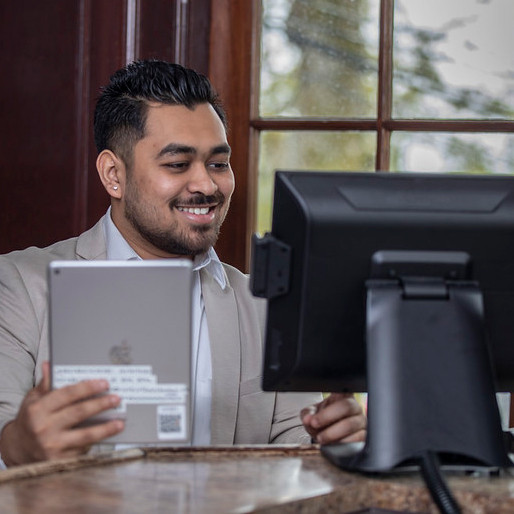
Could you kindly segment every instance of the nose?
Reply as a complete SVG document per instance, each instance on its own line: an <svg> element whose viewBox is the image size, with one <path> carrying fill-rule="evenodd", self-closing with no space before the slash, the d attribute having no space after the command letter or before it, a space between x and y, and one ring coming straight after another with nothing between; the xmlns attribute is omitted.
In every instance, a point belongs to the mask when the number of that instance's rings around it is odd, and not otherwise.
<svg viewBox="0 0 514 514"><path fill-rule="evenodd" d="M212 195L218 190L218 186L207 168L202 164L198 164L191 167L188 182L188 189L190 193L201 193L207 196Z"/></svg>

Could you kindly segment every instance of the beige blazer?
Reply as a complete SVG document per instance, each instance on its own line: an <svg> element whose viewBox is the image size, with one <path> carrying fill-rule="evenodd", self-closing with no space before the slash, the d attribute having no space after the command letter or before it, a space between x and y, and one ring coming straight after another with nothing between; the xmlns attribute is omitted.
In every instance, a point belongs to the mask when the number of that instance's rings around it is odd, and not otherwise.
<svg viewBox="0 0 514 514"><path fill-rule="evenodd" d="M263 331L265 315L264 302L253 297L249 291L248 278L233 267L224 265L228 286L224 291L206 270L201 270L201 280L211 344L213 376L212 387L211 444L307 443L309 439L299 420L300 408L321 400L320 394L296 393L266 393L261 391L260 382L262 371ZM33 247L0 256L0 429L14 417L24 396L41 378L41 362L48 359L48 329L47 266L51 260L106 260L106 246L102 218L95 226L78 237L62 241L43 249Z"/></svg>

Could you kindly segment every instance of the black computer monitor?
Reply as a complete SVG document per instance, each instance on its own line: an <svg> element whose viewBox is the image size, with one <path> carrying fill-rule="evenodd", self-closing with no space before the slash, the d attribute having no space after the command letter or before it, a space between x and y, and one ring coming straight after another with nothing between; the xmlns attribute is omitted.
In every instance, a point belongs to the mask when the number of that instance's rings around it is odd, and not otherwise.
<svg viewBox="0 0 514 514"><path fill-rule="evenodd" d="M355 465L369 471L384 470L410 461L420 447L430 449L459 462L499 466L510 466L503 445L500 422L494 392L514 390L514 177L396 173L305 172L284 171L276 173L272 231L263 238L255 238L252 262L252 292L269 299L262 389L280 391L369 391L369 424L366 462ZM416 432L415 441L399 443L407 431Z"/></svg>

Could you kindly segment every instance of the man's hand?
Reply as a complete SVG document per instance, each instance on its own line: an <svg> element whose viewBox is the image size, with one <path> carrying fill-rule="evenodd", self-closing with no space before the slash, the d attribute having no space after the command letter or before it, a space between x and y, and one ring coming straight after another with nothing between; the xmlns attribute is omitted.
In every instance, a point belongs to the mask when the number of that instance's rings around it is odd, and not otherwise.
<svg viewBox="0 0 514 514"><path fill-rule="evenodd" d="M367 419L360 405L352 394L344 393L333 393L319 403L301 410L300 416L306 430L317 443L324 444L336 442L359 442L365 440L366 434Z"/></svg>
<svg viewBox="0 0 514 514"><path fill-rule="evenodd" d="M92 416L119 405L121 399L116 395L95 396L108 391L110 385L104 380L86 380L73 385L50 391L50 379L49 362L44 362L43 367L43 378L35 388L28 392L20 407L17 417L3 428L0 440L0 452L2 459L7 466L37 461L75 456L86 453L91 445L96 443L123 430L125 424L120 420L114 420L84 428L73 428Z"/></svg>

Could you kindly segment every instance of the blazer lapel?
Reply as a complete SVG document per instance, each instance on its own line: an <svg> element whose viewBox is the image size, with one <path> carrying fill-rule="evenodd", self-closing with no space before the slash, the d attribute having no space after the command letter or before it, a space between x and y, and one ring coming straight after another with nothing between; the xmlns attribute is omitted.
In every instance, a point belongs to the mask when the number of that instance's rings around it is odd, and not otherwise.
<svg viewBox="0 0 514 514"><path fill-rule="evenodd" d="M229 285L223 290L210 274L206 270L201 270L202 293L204 298L211 349L212 374L211 444L233 444L234 440L238 406L240 375L240 339L238 321L238 311L234 291Z"/></svg>
<svg viewBox="0 0 514 514"><path fill-rule="evenodd" d="M103 227L104 217L102 217L92 228L81 234L78 238L76 248L76 254L78 259L95 260L107 259L105 235Z"/></svg>

